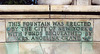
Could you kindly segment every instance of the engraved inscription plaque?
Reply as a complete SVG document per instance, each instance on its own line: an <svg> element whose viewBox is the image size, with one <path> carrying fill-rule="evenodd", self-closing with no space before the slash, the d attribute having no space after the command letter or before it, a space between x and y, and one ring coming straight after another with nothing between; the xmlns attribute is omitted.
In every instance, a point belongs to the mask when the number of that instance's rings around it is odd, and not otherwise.
<svg viewBox="0 0 100 54"><path fill-rule="evenodd" d="M93 21L91 20L76 20L60 19L44 19L46 20L42 19L37 20L33 19L29 20L25 19L26 20L7 20L6 23L6 31L7 29L6 34L7 32L6 36L7 42L17 41L21 42L19 41L23 42L21 41L29 42L27 41L31 42L29 41L36 42L60 42L75 41L80 41L78 42L83 41L92 41L93 37L92 39L93 31Z"/></svg>

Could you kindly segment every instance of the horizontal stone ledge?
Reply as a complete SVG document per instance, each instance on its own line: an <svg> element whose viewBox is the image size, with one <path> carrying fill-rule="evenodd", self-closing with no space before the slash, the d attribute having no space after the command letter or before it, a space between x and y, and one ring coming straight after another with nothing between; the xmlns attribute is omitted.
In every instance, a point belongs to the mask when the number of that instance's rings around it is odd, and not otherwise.
<svg viewBox="0 0 100 54"><path fill-rule="evenodd" d="M68 12L100 12L100 6L96 6L88 5L89 6L82 5L84 6L80 5L51 5L51 11L53 11L60 12L58 11L63 12L61 11L65 12L63 11Z"/></svg>
<svg viewBox="0 0 100 54"><path fill-rule="evenodd" d="M0 15L0 19L11 19L9 18L18 19L16 18L21 19L30 19L28 18L34 19L38 19L36 18L40 19L43 18L41 19L45 18L50 19L48 18L58 19L62 18L63 19L73 19L71 18L76 19L78 18L83 19L100 19L100 15L70 15L56 14L26 14L28 15L23 14L17 15L19 14L15 15L13 15L7 14L9 15L3 14L5 15Z"/></svg>
<svg viewBox="0 0 100 54"><path fill-rule="evenodd" d="M84 5L49 5L51 6L47 5L0 5L0 12L54 12L52 11L59 12L63 12L61 11L70 12L100 12L100 6L86 5L88 6Z"/></svg>
<svg viewBox="0 0 100 54"><path fill-rule="evenodd" d="M36 12L49 11L49 5L0 5L0 12L32 12L32 11Z"/></svg>
<svg viewBox="0 0 100 54"><path fill-rule="evenodd" d="M57 19L62 18L63 20L63 18L67 19L71 19L71 18L75 19L79 18L84 19L82 18L87 19L91 19L89 18L94 19L99 19L100 17L100 15L69 15L57 14L50 14L50 17L53 18L59 18Z"/></svg>
<svg viewBox="0 0 100 54"><path fill-rule="evenodd" d="M79 18L84 19L82 18L87 19L100 19L100 15L66 15L65 19L66 18Z"/></svg>
<svg viewBox="0 0 100 54"><path fill-rule="evenodd" d="M16 15L12 15L8 14L10 15L0 15L0 19L4 19L13 18L13 19L18 18L22 18L20 19L25 18L49 18L49 14L29 14L25 15L25 14Z"/></svg>

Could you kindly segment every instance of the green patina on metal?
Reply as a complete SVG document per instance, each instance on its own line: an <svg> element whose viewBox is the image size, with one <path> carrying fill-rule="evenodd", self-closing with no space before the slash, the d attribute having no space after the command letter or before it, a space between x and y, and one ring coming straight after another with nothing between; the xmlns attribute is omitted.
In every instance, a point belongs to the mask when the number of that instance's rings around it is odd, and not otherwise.
<svg viewBox="0 0 100 54"><path fill-rule="evenodd" d="M32 22L28 21L26 22L7 22L7 28L6 26L7 34L7 40L8 42L11 41L9 42L14 41L23 41L27 42L25 41L29 42L27 41L38 42L59 42L74 41L86 41L86 42L94 40L92 38L93 32L93 28L91 22L83 22L85 21L81 22L83 21L79 22L62 22L64 21L60 22L57 21L53 22L40 22L42 21L38 22Z"/></svg>

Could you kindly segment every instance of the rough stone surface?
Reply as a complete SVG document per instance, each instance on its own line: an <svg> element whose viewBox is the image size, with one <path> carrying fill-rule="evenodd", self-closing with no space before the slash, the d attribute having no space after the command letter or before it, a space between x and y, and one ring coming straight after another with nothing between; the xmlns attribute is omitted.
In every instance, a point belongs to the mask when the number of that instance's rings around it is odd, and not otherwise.
<svg viewBox="0 0 100 54"><path fill-rule="evenodd" d="M6 54L6 50L5 43L0 43L0 54Z"/></svg>
<svg viewBox="0 0 100 54"><path fill-rule="evenodd" d="M92 0L92 4L95 4L100 5L100 0Z"/></svg>
<svg viewBox="0 0 100 54"><path fill-rule="evenodd" d="M25 19L28 18L32 18L30 19L35 18L49 18L49 14L40 14L42 15L38 14L33 15L35 14L30 14L24 15L26 14L22 14L20 15L0 15L0 18L3 19L7 19L11 18L16 19L16 18L23 19L23 18Z"/></svg>
<svg viewBox="0 0 100 54"><path fill-rule="evenodd" d="M66 15L58 14L52 14L51 13L50 18L65 18Z"/></svg>
<svg viewBox="0 0 100 54"><path fill-rule="evenodd" d="M83 42L82 45L82 54L100 54L100 48L99 45L100 47L100 42Z"/></svg>
<svg viewBox="0 0 100 54"><path fill-rule="evenodd" d="M75 19L79 18L84 19L91 19L98 18L99 20L100 16L100 15L66 15L66 18L70 18L71 20L71 18Z"/></svg>
<svg viewBox="0 0 100 54"><path fill-rule="evenodd" d="M63 12L61 11L68 12L66 11L71 12L100 12L100 6L96 6L84 5L51 5L51 11Z"/></svg>
<svg viewBox="0 0 100 54"><path fill-rule="evenodd" d="M43 54L42 47L41 49L41 44L40 43L36 43L32 42L34 43L30 42L26 42L22 43L19 43L19 54Z"/></svg>
<svg viewBox="0 0 100 54"><path fill-rule="evenodd" d="M54 42L52 43L41 43L41 44L44 54L80 54L81 52L81 44L80 43L70 42L65 43L63 42L57 42L59 43L55 42L57 43Z"/></svg>
<svg viewBox="0 0 100 54"><path fill-rule="evenodd" d="M98 20L94 20L94 37L93 35L94 41L100 41L100 20L96 19Z"/></svg>
<svg viewBox="0 0 100 54"><path fill-rule="evenodd" d="M0 12L38 12L49 11L49 5L37 5L39 6L35 5L0 5Z"/></svg>
<svg viewBox="0 0 100 54"><path fill-rule="evenodd" d="M91 0L77 0L77 5L91 5Z"/></svg>
<svg viewBox="0 0 100 54"><path fill-rule="evenodd" d="M5 42L5 21L4 20L0 20L0 42Z"/></svg>
<svg viewBox="0 0 100 54"><path fill-rule="evenodd" d="M48 5L46 4L51 5L55 5L53 4L61 5L62 4L67 5L72 3L72 0L38 0L38 4L41 5Z"/></svg>

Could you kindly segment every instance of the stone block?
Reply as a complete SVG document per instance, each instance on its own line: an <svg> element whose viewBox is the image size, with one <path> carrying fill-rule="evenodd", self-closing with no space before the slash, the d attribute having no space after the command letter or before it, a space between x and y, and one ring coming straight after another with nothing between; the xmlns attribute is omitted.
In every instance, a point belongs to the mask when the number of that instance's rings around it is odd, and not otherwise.
<svg viewBox="0 0 100 54"><path fill-rule="evenodd" d="M5 32L5 21L4 20L0 20L0 42L5 42L5 37L6 39Z"/></svg>
<svg viewBox="0 0 100 54"><path fill-rule="evenodd" d="M46 43L48 42L45 42L41 43L41 44L44 54L80 54L81 52L81 44L77 42L52 42Z"/></svg>
<svg viewBox="0 0 100 54"><path fill-rule="evenodd" d="M38 0L38 4L41 5L70 5L72 2L72 0Z"/></svg>
<svg viewBox="0 0 100 54"><path fill-rule="evenodd" d="M84 5L78 5L80 6L74 5L51 5L51 10L50 8L51 11L62 12L62 11L65 12L100 12L100 6L96 6Z"/></svg>
<svg viewBox="0 0 100 54"><path fill-rule="evenodd" d="M0 43L0 54L6 54L7 53L6 50L5 43Z"/></svg>
<svg viewBox="0 0 100 54"><path fill-rule="evenodd" d="M100 0L92 0L92 4L100 5Z"/></svg>
<svg viewBox="0 0 100 54"><path fill-rule="evenodd" d="M77 5L91 5L91 0L77 0Z"/></svg>
<svg viewBox="0 0 100 54"><path fill-rule="evenodd" d="M0 12L38 12L49 11L49 5L0 5Z"/></svg>
<svg viewBox="0 0 100 54"><path fill-rule="evenodd" d="M93 40L96 41L100 41L100 20L99 19L95 19L94 22L94 33Z"/></svg>
<svg viewBox="0 0 100 54"><path fill-rule="evenodd" d="M82 45L82 54L100 54L100 48L99 45L100 47L100 42L83 42Z"/></svg>
<svg viewBox="0 0 100 54"><path fill-rule="evenodd" d="M40 43L34 42L20 42L19 45L19 54L44 54L42 49Z"/></svg>

